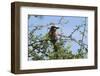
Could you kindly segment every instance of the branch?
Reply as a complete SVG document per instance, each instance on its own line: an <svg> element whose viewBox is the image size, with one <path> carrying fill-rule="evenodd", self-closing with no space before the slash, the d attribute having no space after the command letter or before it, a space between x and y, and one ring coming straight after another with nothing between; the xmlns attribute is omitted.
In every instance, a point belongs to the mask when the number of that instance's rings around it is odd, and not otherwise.
<svg viewBox="0 0 100 76"><path fill-rule="evenodd" d="M77 28L73 30L69 36L69 37L73 37L72 36L76 31L80 29L80 27L82 27L82 25L80 26L77 26Z"/></svg>

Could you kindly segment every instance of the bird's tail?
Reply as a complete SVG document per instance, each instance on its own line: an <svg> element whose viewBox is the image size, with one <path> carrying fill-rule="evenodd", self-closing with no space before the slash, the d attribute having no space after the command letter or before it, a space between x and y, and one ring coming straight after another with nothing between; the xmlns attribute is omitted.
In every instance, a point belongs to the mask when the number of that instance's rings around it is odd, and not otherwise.
<svg viewBox="0 0 100 76"><path fill-rule="evenodd" d="M55 43L54 47L55 55L55 59L59 59L57 58L59 57L57 52L58 51L57 46Z"/></svg>

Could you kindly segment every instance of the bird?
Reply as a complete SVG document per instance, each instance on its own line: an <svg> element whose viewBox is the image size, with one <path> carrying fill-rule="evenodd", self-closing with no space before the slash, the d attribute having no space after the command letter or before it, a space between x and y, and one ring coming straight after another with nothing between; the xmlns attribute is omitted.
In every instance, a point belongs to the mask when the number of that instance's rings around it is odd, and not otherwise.
<svg viewBox="0 0 100 76"><path fill-rule="evenodd" d="M55 44L56 43L58 39L57 34L57 29L59 29L59 27L57 27L54 25L52 25L49 32L49 35L51 43L53 43L54 46Z"/></svg>
<svg viewBox="0 0 100 76"><path fill-rule="evenodd" d="M51 28L50 26L49 34L50 42L53 44L54 50L56 53L58 49L57 50L57 46L56 43L58 39L57 34L57 29L59 29L59 27L56 27L54 23L53 22ZM58 55L56 55L56 58L58 58Z"/></svg>

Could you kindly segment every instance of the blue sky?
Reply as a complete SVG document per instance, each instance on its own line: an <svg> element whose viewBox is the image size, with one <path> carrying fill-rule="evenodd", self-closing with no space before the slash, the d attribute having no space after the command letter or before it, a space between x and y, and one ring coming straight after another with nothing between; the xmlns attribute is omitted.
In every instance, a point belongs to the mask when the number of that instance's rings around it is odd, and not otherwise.
<svg viewBox="0 0 100 76"><path fill-rule="evenodd" d="M28 25L29 31L35 26L41 25L45 25L44 26L51 23L54 23L58 25L57 26L61 28L57 31L60 33L63 32L65 36L66 35L67 36L71 34L71 33L75 28L75 26L77 26L81 25L86 24L86 26L88 26L87 22L88 24L88 18L86 17L70 16L64 16L61 22L61 24L57 24L58 23L62 16L44 16L46 15L39 17L35 17L34 15L30 15L29 19L28 20ZM34 34L39 36L40 34L44 35L50 30L47 28L51 27L49 25L45 27L44 27L40 30L35 32L36 33ZM77 43L73 42L72 43L72 47L71 48L73 53L76 53L78 48L79 48L79 45ZM77 39L75 40L80 40L81 38L80 33L77 31L73 34L73 38ZM88 44L88 41L86 37L84 40L85 45L86 44ZM83 28L80 28L80 31L83 31ZM87 33L86 35L88 35Z"/></svg>

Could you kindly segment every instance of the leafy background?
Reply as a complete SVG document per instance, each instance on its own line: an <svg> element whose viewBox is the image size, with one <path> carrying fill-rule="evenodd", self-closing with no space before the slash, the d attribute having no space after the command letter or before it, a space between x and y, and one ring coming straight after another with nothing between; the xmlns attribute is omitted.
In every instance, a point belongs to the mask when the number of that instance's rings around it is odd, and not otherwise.
<svg viewBox="0 0 100 76"><path fill-rule="evenodd" d="M87 39L88 33L88 27L87 29L88 23L88 18L86 17L69 16L52 16L36 15L28 15L28 60L43 60L60 59L82 59L87 58L88 54L88 37ZM50 41L50 37L49 39L48 33L50 29L51 25L51 23L55 23L54 24L59 27L59 30L56 31L59 33L59 38L57 44L56 42L56 47L57 51L55 52L54 46Z"/></svg>

